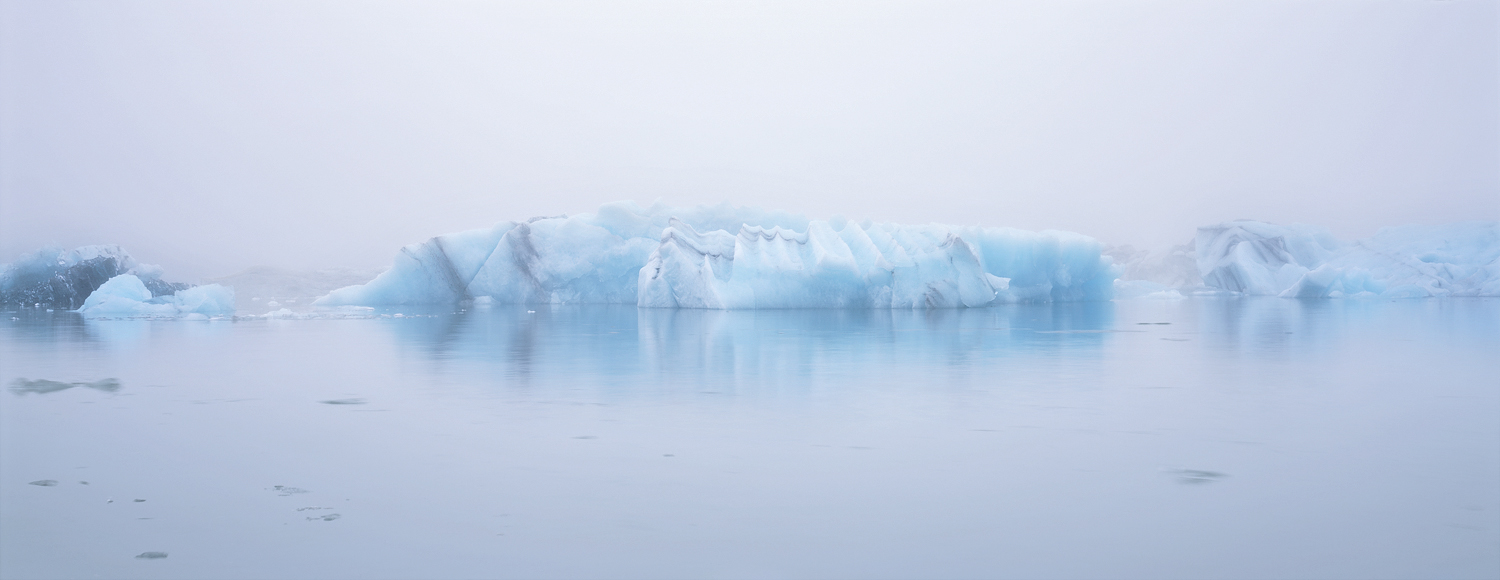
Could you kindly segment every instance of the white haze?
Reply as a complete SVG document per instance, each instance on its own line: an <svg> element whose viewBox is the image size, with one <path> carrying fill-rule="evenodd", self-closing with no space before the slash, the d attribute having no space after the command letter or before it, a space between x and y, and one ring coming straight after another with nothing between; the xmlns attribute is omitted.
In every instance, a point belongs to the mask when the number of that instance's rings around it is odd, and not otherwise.
<svg viewBox="0 0 1500 580"><path fill-rule="evenodd" d="M118 243L180 280L223 275L260 263L300 268L383 265L400 245L443 233L538 215L587 212L610 200L745 204L825 216L1075 230L1109 241L1156 246L1182 241L1200 224L1239 218L1328 225L1340 236L1361 237L1387 225L1500 218L1500 46L1496 2L1415 2L615 3L4 2L0 27L0 262L40 246Z"/></svg>

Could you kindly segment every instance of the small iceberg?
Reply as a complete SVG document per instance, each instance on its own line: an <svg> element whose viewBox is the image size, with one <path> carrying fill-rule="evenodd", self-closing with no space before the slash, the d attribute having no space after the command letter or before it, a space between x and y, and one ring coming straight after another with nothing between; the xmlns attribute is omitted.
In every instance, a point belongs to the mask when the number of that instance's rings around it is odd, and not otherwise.
<svg viewBox="0 0 1500 580"><path fill-rule="evenodd" d="M154 296L138 276L123 273L108 280L89 295L79 310L86 318L135 317L160 318L204 318L234 314L234 293L232 289L215 284L191 287L166 296Z"/></svg>

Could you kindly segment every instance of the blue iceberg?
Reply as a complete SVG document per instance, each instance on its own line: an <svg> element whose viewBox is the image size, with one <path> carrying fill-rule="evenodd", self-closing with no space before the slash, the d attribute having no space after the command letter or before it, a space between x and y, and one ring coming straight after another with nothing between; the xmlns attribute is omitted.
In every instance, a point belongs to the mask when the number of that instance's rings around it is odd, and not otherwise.
<svg viewBox="0 0 1500 580"><path fill-rule="evenodd" d="M684 208L620 202L603 205L597 213L539 218L441 236L402 248L392 267L367 284L340 288L317 300L318 305L442 304L482 298L498 303L633 304L642 307L733 309L772 308L937 308L980 307L996 303L1101 300L1111 299L1116 271L1096 240L1082 235L1057 231L1032 232L1008 228L854 222L840 218L813 220L791 214L722 204Z"/></svg>

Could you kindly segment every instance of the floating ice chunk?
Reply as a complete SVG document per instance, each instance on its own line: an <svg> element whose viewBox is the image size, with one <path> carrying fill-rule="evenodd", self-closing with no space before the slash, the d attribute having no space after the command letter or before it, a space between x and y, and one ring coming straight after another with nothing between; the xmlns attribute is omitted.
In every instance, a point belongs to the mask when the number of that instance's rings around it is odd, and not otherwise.
<svg viewBox="0 0 1500 580"><path fill-rule="evenodd" d="M22 396L29 393L46 394L76 387L84 387L106 392L115 392L121 389L121 384L116 378L108 378L93 382L80 382L68 383L43 379L30 380L19 378L12 383L11 391Z"/></svg>
<svg viewBox="0 0 1500 580"><path fill-rule="evenodd" d="M208 316L234 314L234 295L232 289L216 284L210 284L181 290L170 298L169 303L176 307L180 314L194 314Z"/></svg>
<svg viewBox="0 0 1500 580"><path fill-rule="evenodd" d="M919 308L977 307L1000 302L1110 299L1115 271L1094 239L1065 232L1031 232L1002 228L856 223L840 218L819 222L784 213L724 205L682 208L621 202L602 206L597 214L540 218L444 236L403 248L391 269L364 285L341 288L317 300L316 305L444 303L479 298L498 303L614 303L653 307L722 308L804 308L808 307Z"/></svg>
<svg viewBox="0 0 1500 580"><path fill-rule="evenodd" d="M107 281L90 294L79 311L89 318L120 316L141 317L175 317L194 314L207 316L233 314L233 290L215 284L184 289L173 295L154 297L138 277L130 274L122 274Z"/></svg>
<svg viewBox="0 0 1500 580"><path fill-rule="evenodd" d="M80 311L91 317L119 315L120 316L175 316L178 310L170 304L150 303L153 297L138 277L126 273L109 279L88 296Z"/></svg>

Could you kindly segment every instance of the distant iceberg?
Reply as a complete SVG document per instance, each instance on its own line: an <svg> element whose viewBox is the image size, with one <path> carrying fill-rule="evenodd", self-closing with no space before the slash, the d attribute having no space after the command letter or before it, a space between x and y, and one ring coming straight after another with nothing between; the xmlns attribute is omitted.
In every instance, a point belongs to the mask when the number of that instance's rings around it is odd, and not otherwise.
<svg viewBox="0 0 1500 580"><path fill-rule="evenodd" d="M1414 225L1386 228L1367 239L1350 242L1337 239L1325 228L1307 225L1280 225L1245 220L1200 227L1192 244L1164 252L1135 252L1127 248L1110 250L1125 265L1120 287L1122 295L1152 295L1166 288L1199 293L1224 293L1286 297L1291 298L1500 296L1500 222L1474 222L1436 226Z"/></svg>
<svg viewBox="0 0 1500 580"><path fill-rule="evenodd" d="M293 306L310 304L313 300L339 288L367 282L379 274L381 270L365 270L349 268L329 268L318 270L297 270L268 266L255 266L234 274L208 280L204 283L217 283L234 289L237 309L241 312L268 308L274 311L284 304Z"/></svg>
<svg viewBox="0 0 1500 580"><path fill-rule="evenodd" d="M191 286L187 284L164 282L161 278L161 267L138 263L119 245L91 245L69 250L46 248L25 256L11 264L0 266L0 304L6 307L23 306L71 310L81 307L88 296L107 281L122 274L135 275L153 297L170 296Z"/></svg>
<svg viewBox="0 0 1500 580"><path fill-rule="evenodd" d="M786 213L722 205L679 208L656 204L646 208L629 201L603 205L597 213L539 218L442 236L401 249L392 268L366 284L341 288L317 300L317 305L367 305L449 303L484 297L496 303L615 303L650 307L731 309L840 307L851 308L935 308L978 307L1004 302L1110 300L1116 272L1097 241L1083 235L1056 231L1033 232L1007 228L853 222L845 219L813 220Z"/></svg>
<svg viewBox="0 0 1500 580"><path fill-rule="evenodd" d="M123 274L108 280L89 295L79 310L86 318L121 317L178 317L201 318L234 314L234 290L215 284L187 288L167 296L154 296L139 277L129 274Z"/></svg>

